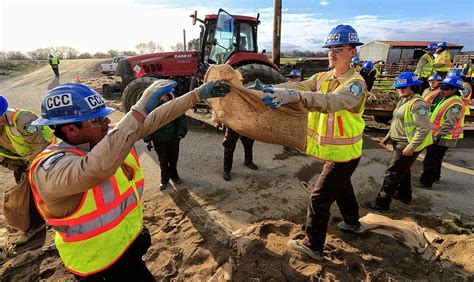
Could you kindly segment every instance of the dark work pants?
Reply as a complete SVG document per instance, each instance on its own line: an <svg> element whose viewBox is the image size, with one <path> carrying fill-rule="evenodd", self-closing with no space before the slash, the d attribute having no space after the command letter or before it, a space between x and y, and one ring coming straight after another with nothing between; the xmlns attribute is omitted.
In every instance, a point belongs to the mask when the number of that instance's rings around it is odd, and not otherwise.
<svg viewBox="0 0 474 282"><path fill-rule="evenodd" d="M59 77L59 66L57 65L51 65L53 71L56 77Z"/></svg>
<svg viewBox="0 0 474 282"><path fill-rule="evenodd" d="M161 183L168 183L170 179L177 180L179 177L177 170L177 166L179 155L179 142L165 143L159 143L154 138L153 145L158 156L160 165L161 175Z"/></svg>
<svg viewBox="0 0 474 282"><path fill-rule="evenodd" d="M427 148L426 155L423 162L423 172L421 176L421 182L432 185L434 182L439 180L441 176L441 172L442 162L446 152L447 152L448 148L449 147L433 144Z"/></svg>
<svg viewBox="0 0 474 282"><path fill-rule="evenodd" d="M240 139L244 148L244 158L245 162L253 162L253 148L254 140L250 138L243 136L229 128L227 129L223 143L224 149L224 171L230 172L232 168L234 151L235 151L236 145L240 137Z"/></svg>
<svg viewBox="0 0 474 282"><path fill-rule="evenodd" d="M316 251L322 251L326 237L327 227L330 216L330 206L336 201L345 222L352 225L359 225L359 210L358 205L351 182L351 176L355 170L361 158L357 159L344 163L325 162L322 172L313 189L310 195L305 232L312 249Z"/></svg>
<svg viewBox="0 0 474 282"><path fill-rule="evenodd" d="M390 162L386 171L382 187L376 199L376 203L380 206L387 208L390 206L391 200L396 191L401 199L412 200L411 177L411 173L410 169L421 151L419 152L414 152L412 156L403 156L402 152L408 143L393 142L393 149Z"/></svg>
<svg viewBox="0 0 474 282"><path fill-rule="evenodd" d="M154 277L148 269L145 263L142 259L143 256L151 245L151 237L148 229L144 227L140 234L122 256L112 265L106 269L97 273L85 277L76 275L75 278L79 281L155 281Z"/></svg>

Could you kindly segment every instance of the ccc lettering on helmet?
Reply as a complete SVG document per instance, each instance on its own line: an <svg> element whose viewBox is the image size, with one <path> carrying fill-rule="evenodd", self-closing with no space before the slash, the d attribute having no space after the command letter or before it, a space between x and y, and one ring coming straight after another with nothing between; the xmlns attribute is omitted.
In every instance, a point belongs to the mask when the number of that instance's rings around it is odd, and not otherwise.
<svg viewBox="0 0 474 282"><path fill-rule="evenodd" d="M349 39L349 41L354 41L358 42L359 41L357 33L348 33Z"/></svg>
<svg viewBox="0 0 474 282"><path fill-rule="evenodd" d="M105 104L102 98L98 95L93 95L86 97L85 100L91 109L93 109L97 107L102 106Z"/></svg>
<svg viewBox="0 0 474 282"><path fill-rule="evenodd" d="M46 106L47 110L49 110L61 107L72 106L72 99L71 94L67 93L63 94L49 97L46 98Z"/></svg>
<svg viewBox="0 0 474 282"><path fill-rule="evenodd" d="M328 34L327 41L328 42L340 41L340 34L330 34L329 36Z"/></svg>

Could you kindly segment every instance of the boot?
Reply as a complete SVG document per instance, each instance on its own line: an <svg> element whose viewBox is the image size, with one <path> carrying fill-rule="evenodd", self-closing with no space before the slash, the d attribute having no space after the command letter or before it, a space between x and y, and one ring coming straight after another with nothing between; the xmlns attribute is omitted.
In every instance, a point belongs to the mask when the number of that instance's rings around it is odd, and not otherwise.
<svg viewBox="0 0 474 282"><path fill-rule="evenodd" d="M224 170L223 173L223 179L226 181L230 181L231 179L230 171L228 171Z"/></svg>
<svg viewBox="0 0 474 282"><path fill-rule="evenodd" d="M244 165L253 170L258 170L258 166L251 161L246 161L245 160Z"/></svg>

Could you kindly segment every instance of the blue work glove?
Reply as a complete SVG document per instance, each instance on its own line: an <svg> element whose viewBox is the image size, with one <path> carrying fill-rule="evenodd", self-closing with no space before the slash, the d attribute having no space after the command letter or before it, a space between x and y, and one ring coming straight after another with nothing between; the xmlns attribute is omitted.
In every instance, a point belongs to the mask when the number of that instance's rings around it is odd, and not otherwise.
<svg viewBox="0 0 474 282"><path fill-rule="evenodd" d="M201 101L203 101L209 98L212 98L223 97L229 93L230 91L230 85L225 82L218 80L213 80L213 81L205 83L199 87L195 89L194 90L194 91L198 96Z"/></svg>
<svg viewBox="0 0 474 282"><path fill-rule="evenodd" d="M173 89L178 83L172 80L160 79L151 84L148 88L147 87L140 98L135 105L131 107L131 109L137 111L145 117L152 111L160 104L160 98L164 95L173 91Z"/></svg>
<svg viewBox="0 0 474 282"><path fill-rule="evenodd" d="M263 97L262 100L265 104L265 105L270 107L272 109L277 109L283 105L291 103L296 103L300 101L301 99L301 95L298 91L291 89L290 89L273 88L271 93L270 94Z"/></svg>

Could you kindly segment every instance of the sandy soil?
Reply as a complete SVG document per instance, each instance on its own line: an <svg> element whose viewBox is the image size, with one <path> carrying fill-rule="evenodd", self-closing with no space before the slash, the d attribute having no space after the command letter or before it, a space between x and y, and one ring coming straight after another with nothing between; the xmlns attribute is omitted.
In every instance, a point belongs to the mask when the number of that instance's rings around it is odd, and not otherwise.
<svg viewBox="0 0 474 282"><path fill-rule="evenodd" d="M442 239L433 244L438 251L437 260L425 260L418 254L412 252L400 241L381 235L371 233L364 237L356 237L340 232L335 226L341 219L337 206L333 205L326 246L326 261L319 263L286 248L288 239L302 238L302 225L306 212L308 194L302 184L314 185L322 168L322 163L306 156L290 156L281 153L281 147L257 142L254 147L255 161L260 170L252 171L243 166L243 150L239 143L235 155L231 183L222 179L222 132L197 122L190 122L190 131L181 144L179 171L184 183L171 187L164 191L159 190L159 168L156 154L146 150L143 142L138 142L137 147L145 174L144 220L152 235L152 245L144 259L157 279L167 281L201 280L222 281L226 280L245 281L371 280L419 280L466 281L474 279L474 236L468 234L474 226L472 178L474 163L472 134L468 134L459 149L454 150L446 157L450 166L444 167L442 181L431 190L425 190L416 185L421 169L420 160L413 167L414 202L410 207L395 201L391 212L387 214L390 218L410 220L439 235ZM6 228L0 215L0 276L2 281L17 281L36 280L55 281L73 280L72 276L65 270L56 251L42 251L41 246L52 242L53 234L51 228L37 235L33 240L22 246L15 246L11 244L19 235ZM367 128L362 160L352 179L359 202L373 198L380 187L390 153L374 141L385 134L383 127ZM50 68L44 68L28 75L0 83L0 89L14 106L38 111L41 98L47 91L52 77ZM89 60L61 63L65 71L71 68L63 77L72 80L77 74L85 79L97 75L92 69L97 62ZM8 170L0 168L0 186L3 190L13 184L13 177ZM123 114L117 112L111 116L117 122ZM237 247L235 242L244 242L245 248ZM361 217L368 212L360 208Z"/></svg>

